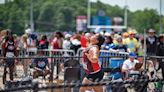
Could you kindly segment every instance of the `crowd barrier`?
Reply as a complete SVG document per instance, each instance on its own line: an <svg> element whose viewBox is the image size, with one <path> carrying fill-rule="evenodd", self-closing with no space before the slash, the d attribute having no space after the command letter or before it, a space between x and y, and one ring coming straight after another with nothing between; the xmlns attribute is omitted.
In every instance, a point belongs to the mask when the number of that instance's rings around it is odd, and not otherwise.
<svg viewBox="0 0 164 92"><path fill-rule="evenodd" d="M52 83L53 83L57 82L55 80L62 76L60 76L61 68L60 64L63 63L64 65L64 72L63 76L64 78L64 87L62 83L62 85L55 85L55 87L53 86L54 88L59 87L60 88L69 86L66 84L68 83L72 83L72 81L76 81L78 80L82 81L83 76L83 72L82 68L80 64L82 59L82 51L84 50L79 51L79 56L77 55L75 55L74 51L70 50L39 50L45 53L44 54L42 57L41 57L37 55L37 53L32 56L25 54L19 54L19 56L14 59L20 63L16 66L20 66L22 67L17 69L21 70L21 73L16 74L21 78L21 75L18 74L24 74L23 69L21 64L24 62L30 62L25 65L29 68L31 62L36 58L47 58L49 62L50 66L51 72L50 76L52 77ZM125 59L127 59L128 53L112 53L108 51L101 50L100 53L99 61L102 63L102 68L107 69L106 71L109 72L111 72L111 68L116 68L120 67ZM117 71L112 73L111 73L107 76L110 77L111 77L115 80L121 77L121 73ZM7 58L1 57L0 56L0 61L2 61ZM156 56L150 56L154 58L164 58L159 56L155 57ZM32 75L31 70L30 73L27 73L31 76ZM28 85L27 87L31 88L33 90L31 86ZM3 68L3 64L1 64L1 68ZM1 73L3 73L3 69L1 69ZM106 80L112 82L110 81L112 80L108 79ZM150 57L146 57L149 59ZM80 85L82 84L78 84L76 85ZM39 87L37 90L40 89ZM97 85L99 84L98 82ZM73 91L76 92L78 91ZM24 53L23 51L22 53ZM109 82L108 84L110 84ZM75 87L74 85L73 87ZM107 90L106 92L108 92ZM70 84L69 85L70 87Z"/></svg>
<svg viewBox="0 0 164 92"><path fill-rule="evenodd" d="M27 86L17 87L0 90L0 92L17 92L28 91L37 92L44 91L48 92L46 91L53 92L79 92L77 91L65 91L64 88L71 88L69 89L74 88L86 87L99 86L103 86L101 87L105 88L109 86L113 89L115 89L114 91L112 90L113 91L108 91L105 89L104 88L104 92L162 92L164 91L153 90L155 91L150 91L149 87L148 86L149 83L154 83L161 82L163 86L163 84L164 80L162 79L138 79L138 80L122 81L113 81L115 82L110 81L106 81L96 82L89 84L82 84L78 81L73 81L70 83L65 83L64 85L60 85L52 83L46 86L40 86L38 83L34 82L30 85Z"/></svg>

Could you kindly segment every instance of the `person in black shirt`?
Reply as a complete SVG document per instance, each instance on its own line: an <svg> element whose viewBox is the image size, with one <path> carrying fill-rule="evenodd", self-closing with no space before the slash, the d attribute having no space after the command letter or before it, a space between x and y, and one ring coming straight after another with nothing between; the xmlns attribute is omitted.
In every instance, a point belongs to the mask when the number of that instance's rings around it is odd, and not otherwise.
<svg viewBox="0 0 164 92"><path fill-rule="evenodd" d="M3 84L5 84L6 80L7 68L9 68L9 73L11 82L13 79L13 74L15 65L15 61L14 58L16 55L16 47L14 42L14 38L13 37L12 32L8 32L7 37L6 35L5 41L2 45L2 48L3 56L7 58L4 59L4 67L3 80Z"/></svg>
<svg viewBox="0 0 164 92"><path fill-rule="evenodd" d="M149 29L148 32L148 37L146 38L146 42L147 50L146 51L148 52L146 52L148 56L156 55L156 53L157 49L156 51L158 40L157 36L155 34L155 30L153 29Z"/></svg>
<svg viewBox="0 0 164 92"><path fill-rule="evenodd" d="M164 56L164 35L160 35L159 38L159 42L157 47L157 51L156 55L159 56ZM162 70L162 76L164 79L164 66L163 68L164 64L164 58L159 58L158 60L159 64L159 68L163 69Z"/></svg>

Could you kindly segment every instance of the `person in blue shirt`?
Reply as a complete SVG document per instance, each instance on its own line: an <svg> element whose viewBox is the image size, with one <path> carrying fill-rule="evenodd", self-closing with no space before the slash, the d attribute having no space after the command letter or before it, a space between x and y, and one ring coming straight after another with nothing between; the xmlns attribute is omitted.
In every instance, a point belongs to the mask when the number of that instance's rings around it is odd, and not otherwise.
<svg viewBox="0 0 164 92"><path fill-rule="evenodd" d="M113 40L111 36L105 36L105 41L101 48L103 50L110 50L110 48L114 47L114 45Z"/></svg>
<svg viewBox="0 0 164 92"><path fill-rule="evenodd" d="M122 39L121 35L120 37L118 37L116 41L117 41L118 44L115 45L111 48L110 49L111 52L127 52L128 51L127 48L128 50L127 45L124 45Z"/></svg>

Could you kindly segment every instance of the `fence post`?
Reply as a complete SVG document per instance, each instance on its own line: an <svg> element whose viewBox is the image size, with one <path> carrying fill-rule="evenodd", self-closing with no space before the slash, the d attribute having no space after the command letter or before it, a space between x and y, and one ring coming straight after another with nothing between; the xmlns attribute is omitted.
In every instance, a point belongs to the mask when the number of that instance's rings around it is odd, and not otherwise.
<svg viewBox="0 0 164 92"><path fill-rule="evenodd" d="M38 92L39 88L38 86L39 86L37 82L35 83L33 83L33 92Z"/></svg>

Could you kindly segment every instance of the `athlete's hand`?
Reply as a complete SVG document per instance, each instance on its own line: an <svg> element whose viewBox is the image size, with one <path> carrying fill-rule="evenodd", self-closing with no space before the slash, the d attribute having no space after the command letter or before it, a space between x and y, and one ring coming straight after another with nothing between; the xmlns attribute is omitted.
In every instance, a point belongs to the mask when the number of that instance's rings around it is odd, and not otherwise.
<svg viewBox="0 0 164 92"><path fill-rule="evenodd" d="M85 54L90 61L92 61L93 53L91 52L89 53L85 53Z"/></svg>

